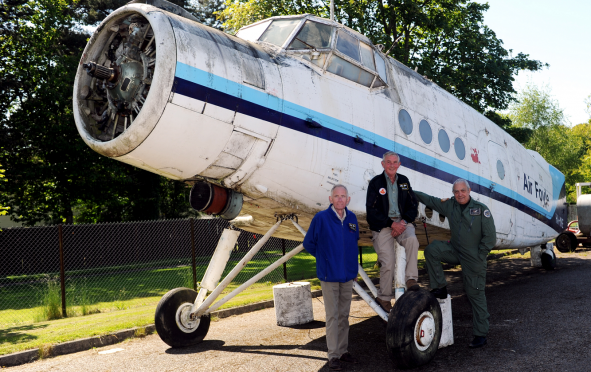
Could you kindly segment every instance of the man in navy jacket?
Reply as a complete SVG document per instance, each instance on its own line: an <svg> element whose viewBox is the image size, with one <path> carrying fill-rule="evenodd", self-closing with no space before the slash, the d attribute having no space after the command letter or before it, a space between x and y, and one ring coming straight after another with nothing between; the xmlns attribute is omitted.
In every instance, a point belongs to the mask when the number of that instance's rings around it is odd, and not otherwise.
<svg viewBox="0 0 591 372"><path fill-rule="evenodd" d="M329 369L334 370L341 370L341 361L352 363L359 362L348 351L349 314L352 296L353 280L357 279L358 265L357 261L358 253L359 227L356 216L350 211L346 207L350 201L346 187L342 185L335 185L332 189L329 198L331 204L329 208L316 214L313 219L307 232L303 244L305 249L316 258L317 277L321 280L326 316L326 336L328 351Z"/></svg>

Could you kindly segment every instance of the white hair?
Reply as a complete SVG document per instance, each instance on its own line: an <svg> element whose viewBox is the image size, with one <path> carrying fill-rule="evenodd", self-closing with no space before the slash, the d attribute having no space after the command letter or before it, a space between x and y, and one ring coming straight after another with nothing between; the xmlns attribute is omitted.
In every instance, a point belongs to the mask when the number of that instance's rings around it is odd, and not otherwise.
<svg viewBox="0 0 591 372"><path fill-rule="evenodd" d="M399 162L400 160L400 156L396 153L393 151L387 151L387 152L383 154L383 161L385 161L387 156L396 156Z"/></svg>
<svg viewBox="0 0 591 372"><path fill-rule="evenodd" d="M464 183L468 189L471 189L469 184L468 181L462 178L458 178L453 184L452 187L452 193L453 193L455 185L460 183Z"/></svg>
<svg viewBox="0 0 591 372"><path fill-rule="evenodd" d="M348 195L348 190L345 185L339 184L337 184L333 186L331 190L331 196L332 196L335 189L338 188L344 188L346 192L347 197Z"/></svg>

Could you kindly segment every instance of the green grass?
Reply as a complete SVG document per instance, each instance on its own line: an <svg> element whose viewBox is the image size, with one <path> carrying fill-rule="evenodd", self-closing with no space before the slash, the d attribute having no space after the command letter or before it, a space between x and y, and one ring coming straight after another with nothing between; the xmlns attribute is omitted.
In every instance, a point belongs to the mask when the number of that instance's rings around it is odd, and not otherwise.
<svg viewBox="0 0 591 372"><path fill-rule="evenodd" d="M162 295L175 287L192 287L192 271L190 266L183 265L161 269L151 269L155 263L148 264L66 272L67 318L39 321L51 302L52 311L58 310L57 317L61 317L61 290L54 276L41 275L21 276L0 279L0 284L10 283L0 287L0 355L39 347L46 348L54 344L91 336L106 334L123 329L153 324L155 308ZM219 308L224 309L273 299L273 285L283 282L283 267L281 266ZM320 282L316 278L315 258L303 251L287 262L288 281L306 280L311 282L313 290L320 289ZM271 252L266 250L265 254L250 262L218 298L220 299L244 282L282 256L281 251ZM367 246L364 250L364 267L370 272L377 258L373 248ZM202 278L208 263L197 266L197 278ZM44 293L50 293L52 302L45 300ZM223 274L225 275L234 267L230 263ZM172 266L179 261L163 262Z"/></svg>
<svg viewBox="0 0 591 372"><path fill-rule="evenodd" d="M52 289L59 294L59 282L47 281L48 276L35 277L46 279L27 284L0 287L0 355L39 347L46 348L54 344L91 336L102 335L124 329L143 326L154 323L155 308L162 295L175 287L192 287L192 275L190 267L182 266L165 269L152 269L125 273L129 267L119 267L105 275L97 276L100 272L94 269L90 274L82 271L77 272L80 278L67 280L66 290L68 305L67 312L69 317L47 321L35 321L48 305L42 301L42 295L50 282L58 285ZM220 309L230 308L273 299L273 285L283 282L283 268L279 267L270 275L241 293L225 304ZM315 259L303 251L287 262L289 281L305 280L310 282L313 290L320 289L320 281L316 278ZM268 257L250 262L236 279L217 299L220 299L256 273L269 265L269 259L276 260L281 253L267 253ZM363 267L370 277L379 276L379 270L376 264L377 256L372 247L363 247ZM25 298L39 296L33 302L37 305L27 308ZM203 265L197 268L197 277L201 278L207 266ZM424 255L420 250L418 263L420 268L424 267ZM20 282L30 282L31 278L20 276ZM137 268L146 269L153 266L145 265ZM230 271L233 265L228 265L225 274ZM59 307L61 316L61 297Z"/></svg>

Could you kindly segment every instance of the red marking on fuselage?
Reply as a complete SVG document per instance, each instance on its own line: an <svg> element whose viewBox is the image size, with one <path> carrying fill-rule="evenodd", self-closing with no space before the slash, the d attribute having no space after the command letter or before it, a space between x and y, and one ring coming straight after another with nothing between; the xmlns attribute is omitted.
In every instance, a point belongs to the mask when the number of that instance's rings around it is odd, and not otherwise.
<svg viewBox="0 0 591 372"><path fill-rule="evenodd" d="M473 148L471 149L473 153L472 152L471 157L473 161L474 162L480 164L480 162L478 156L479 153L477 149Z"/></svg>

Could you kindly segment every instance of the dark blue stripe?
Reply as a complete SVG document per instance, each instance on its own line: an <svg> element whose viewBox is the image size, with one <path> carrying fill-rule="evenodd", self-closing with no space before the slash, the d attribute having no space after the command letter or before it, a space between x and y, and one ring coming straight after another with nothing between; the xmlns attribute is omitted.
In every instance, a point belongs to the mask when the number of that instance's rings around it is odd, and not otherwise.
<svg viewBox="0 0 591 372"><path fill-rule="evenodd" d="M386 149L376 145L356 138L328 128L322 127L318 128L304 120L242 99L175 76L175 93L196 99L250 116L300 132L345 146L364 153L381 158L386 151L392 151L395 149ZM556 223L556 216L566 218L566 212L564 208L557 208L553 217L549 219L538 212L516 200L474 182L469 182L472 191L508 205L521 211L539 220L559 232L564 229ZM406 168L452 184L459 177L402 155L399 155Z"/></svg>

